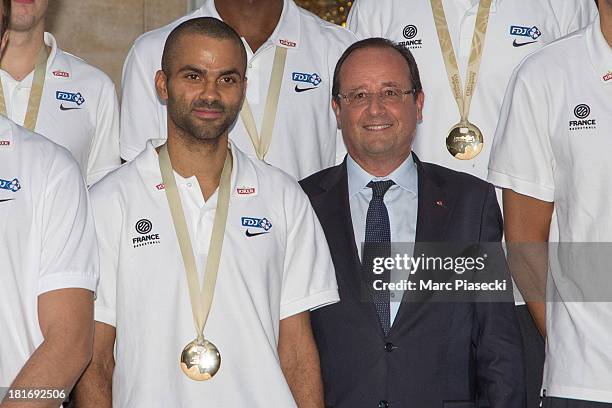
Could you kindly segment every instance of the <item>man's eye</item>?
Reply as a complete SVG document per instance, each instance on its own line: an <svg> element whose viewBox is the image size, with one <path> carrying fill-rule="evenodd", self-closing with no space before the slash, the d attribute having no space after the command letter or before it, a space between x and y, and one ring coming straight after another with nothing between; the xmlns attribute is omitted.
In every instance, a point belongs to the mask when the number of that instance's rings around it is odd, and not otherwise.
<svg viewBox="0 0 612 408"><path fill-rule="evenodd" d="M222 77L220 80L221 83L225 85L237 84L237 80L235 78L231 77Z"/></svg>
<svg viewBox="0 0 612 408"><path fill-rule="evenodd" d="M199 75L194 73L189 73L188 75L187 73L185 77L190 80L199 80Z"/></svg>
<svg viewBox="0 0 612 408"><path fill-rule="evenodd" d="M393 88L386 88L388 89L384 89L382 92L383 95L389 97L395 97L399 95L400 94L398 90Z"/></svg>
<svg viewBox="0 0 612 408"><path fill-rule="evenodd" d="M360 92L355 92L353 96L353 99L356 100L360 100L367 99L367 93L362 91Z"/></svg>

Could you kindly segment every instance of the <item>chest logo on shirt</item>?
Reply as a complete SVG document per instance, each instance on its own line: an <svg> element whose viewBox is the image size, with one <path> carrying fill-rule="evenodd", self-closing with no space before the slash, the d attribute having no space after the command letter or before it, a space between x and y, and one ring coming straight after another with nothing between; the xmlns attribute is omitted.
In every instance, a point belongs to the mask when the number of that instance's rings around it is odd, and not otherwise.
<svg viewBox="0 0 612 408"><path fill-rule="evenodd" d="M135 230L139 235L132 238L132 243L134 248L136 248L160 243L160 237L158 233L153 233L153 225L151 221L147 219L141 219L136 222L135 226Z"/></svg>
<svg viewBox="0 0 612 408"><path fill-rule="evenodd" d="M312 85L304 87L299 85L301 84L296 84L294 90L298 93L318 88L318 85L322 82L322 78L316 73L312 73L292 72L292 80L296 82Z"/></svg>
<svg viewBox="0 0 612 408"><path fill-rule="evenodd" d="M591 112L589 105L585 104L577 104L573 110L573 114L576 119L569 121L569 130L572 131L594 129L596 129L596 119L592 118L589 119Z"/></svg>
<svg viewBox="0 0 612 408"><path fill-rule="evenodd" d="M11 192L15 193L21 189L21 186L17 178L12 179L14 180L8 180L0 179L0 189L5 190L11 191Z"/></svg>
<svg viewBox="0 0 612 408"><path fill-rule="evenodd" d="M415 38L418 34L418 30L417 26L411 24L407 25L403 28L402 35L406 41L401 41L397 44L410 49L418 49L422 48L423 42L421 38Z"/></svg>
<svg viewBox="0 0 612 408"><path fill-rule="evenodd" d="M606 82L612 80L612 71L610 71L605 75L603 77L604 82Z"/></svg>
<svg viewBox="0 0 612 408"><path fill-rule="evenodd" d="M515 38L512 44L515 47L520 47L531 44L535 43L542 34L540 30L535 26L531 27L519 26L514 26L514 25L510 27L510 36L527 37L531 40L527 41L523 41L519 42Z"/></svg>
<svg viewBox="0 0 612 408"><path fill-rule="evenodd" d="M11 145L11 141L9 140L0 140L0 147L7 147Z"/></svg>
<svg viewBox="0 0 612 408"><path fill-rule="evenodd" d="M265 218L241 217L241 223L243 227L247 227L245 234L248 237L252 237L260 235L269 233L272 227L272 223ZM250 230L254 229L255 231Z"/></svg>
<svg viewBox="0 0 612 408"><path fill-rule="evenodd" d="M57 71L53 71L53 75L57 77L69 78L70 76L71 75L67 72L59 70L55 70Z"/></svg>
<svg viewBox="0 0 612 408"><path fill-rule="evenodd" d="M85 104L85 99L79 92L75 93L68 92L62 91L56 91L56 99L62 101L60 105L60 110L65 111L69 110L82 109L81 105ZM70 105L74 103L76 105ZM66 102L66 104L63 103Z"/></svg>

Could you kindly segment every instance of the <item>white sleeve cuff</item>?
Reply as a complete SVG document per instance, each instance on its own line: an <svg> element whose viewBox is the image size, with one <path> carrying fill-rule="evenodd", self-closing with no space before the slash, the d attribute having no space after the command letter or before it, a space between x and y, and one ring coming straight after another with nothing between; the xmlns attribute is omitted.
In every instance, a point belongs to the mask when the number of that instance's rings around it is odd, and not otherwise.
<svg viewBox="0 0 612 408"><path fill-rule="evenodd" d="M281 306L280 311L280 320L284 319L308 310L313 310L328 305L339 302L339 297L337 288L332 289L321 292L296 300L290 302Z"/></svg>
<svg viewBox="0 0 612 408"><path fill-rule="evenodd" d="M116 327L116 313L113 309L100 305L96 303L94 306L94 321L105 323L114 327Z"/></svg>
<svg viewBox="0 0 612 408"><path fill-rule="evenodd" d="M73 288L80 288L89 290L96 293L98 279L93 275L89 276L85 276L77 274L52 274L50 275L46 275L40 278L38 282L38 295L55 290Z"/></svg>
<svg viewBox="0 0 612 408"><path fill-rule="evenodd" d="M538 184L531 181L524 180L490 169L488 170L488 181L497 187L510 189L520 194L526 195L547 202L554 202L554 188Z"/></svg>

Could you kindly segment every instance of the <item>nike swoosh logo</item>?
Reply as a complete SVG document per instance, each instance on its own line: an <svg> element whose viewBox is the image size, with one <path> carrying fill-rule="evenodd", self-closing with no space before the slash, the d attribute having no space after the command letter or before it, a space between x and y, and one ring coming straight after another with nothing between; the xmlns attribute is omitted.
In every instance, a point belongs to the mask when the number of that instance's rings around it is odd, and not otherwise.
<svg viewBox="0 0 612 408"><path fill-rule="evenodd" d="M297 84L295 87L295 91L298 92L302 92L314 89L316 89L316 87L304 88L299 88Z"/></svg>
<svg viewBox="0 0 612 408"><path fill-rule="evenodd" d="M530 44L537 42L538 41L533 41L521 43L518 43L516 39L513 42L513 46L515 47L519 47Z"/></svg>
<svg viewBox="0 0 612 408"><path fill-rule="evenodd" d="M11 199L0 199L0 202L5 202L14 200L14 198L9 198Z"/></svg>
<svg viewBox="0 0 612 408"><path fill-rule="evenodd" d="M77 107L66 107L62 105L64 104L60 104L60 110L64 111L73 110L78 110L83 108Z"/></svg>
<svg viewBox="0 0 612 408"><path fill-rule="evenodd" d="M265 232L263 232L253 233L248 230L246 232L246 236L248 237L252 237L260 235L269 233L269 231Z"/></svg>

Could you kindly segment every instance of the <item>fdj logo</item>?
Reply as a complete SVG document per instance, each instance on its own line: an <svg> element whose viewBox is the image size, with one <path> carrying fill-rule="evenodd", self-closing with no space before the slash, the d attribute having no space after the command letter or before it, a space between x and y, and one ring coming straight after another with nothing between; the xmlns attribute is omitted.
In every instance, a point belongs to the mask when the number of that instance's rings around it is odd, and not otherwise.
<svg viewBox="0 0 612 408"><path fill-rule="evenodd" d="M16 178L12 180L12 181L0 179L0 189L8 190L13 192L15 193L21 189L20 183L19 182L17 178Z"/></svg>
<svg viewBox="0 0 612 408"><path fill-rule="evenodd" d="M510 35L514 36L529 37L535 40L541 36L541 31L535 26L531 27L515 26L510 26Z"/></svg>
<svg viewBox="0 0 612 408"><path fill-rule="evenodd" d="M82 105L85 101L84 97L79 93L73 93L61 91L56 91L56 99L63 101L72 102L76 103L78 106Z"/></svg>
<svg viewBox="0 0 612 408"><path fill-rule="evenodd" d="M243 217L241 218L242 226L247 227L258 228L266 230L264 231L269 231L272 227L272 223L268 220L265 218L260 219L258 218L247 217Z"/></svg>
<svg viewBox="0 0 612 408"><path fill-rule="evenodd" d="M314 86L318 86L322 81L321 77L316 73L310 74L306 73L294 72L292 74L292 80L294 81L313 84Z"/></svg>
<svg viewBox="0 0 612 408"><path fill-rule="evenodd" d="M569 126L570 130L577 130L596 129L596 119L586 119L590 116L591 112L590 107L586 104L579 104L574 107L573 114L579 120L569 120Z"/></svg>

